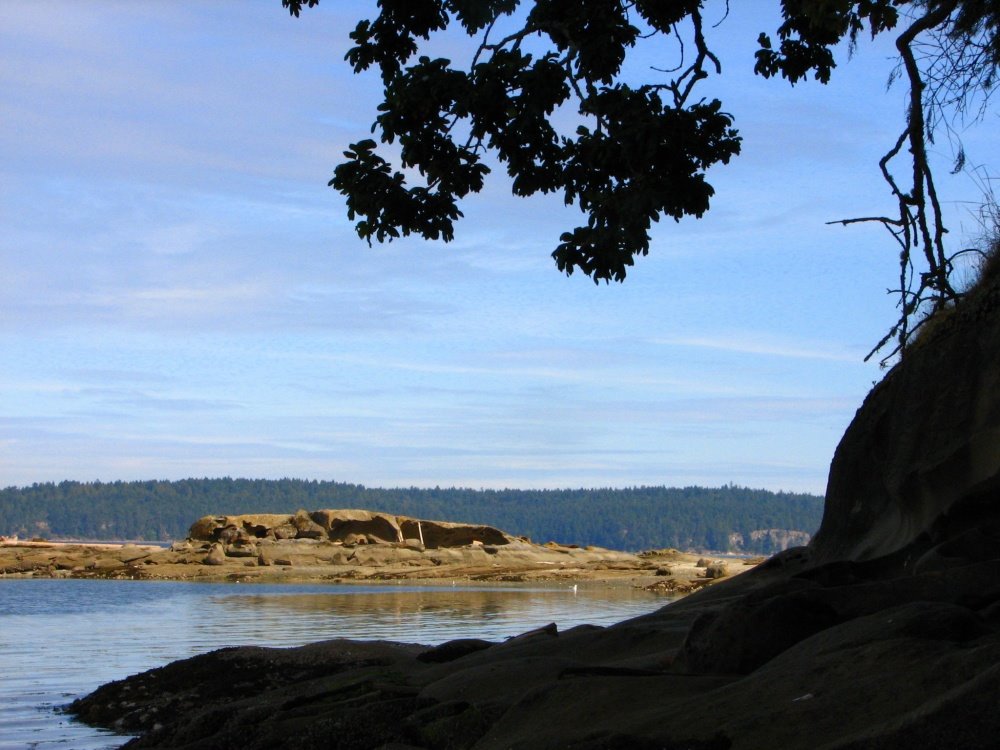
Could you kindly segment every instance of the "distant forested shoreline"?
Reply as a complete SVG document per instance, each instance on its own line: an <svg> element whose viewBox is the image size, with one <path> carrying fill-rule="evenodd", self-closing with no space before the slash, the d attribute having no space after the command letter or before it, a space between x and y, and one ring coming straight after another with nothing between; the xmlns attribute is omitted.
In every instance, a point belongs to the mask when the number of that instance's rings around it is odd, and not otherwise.
<svg viewBox="0 0 1000 750"><path fill-rule="evenodd" d="M156 541L184 538L192 522L208 514L283 513L324 508L360 508L429 519L487 524L541 542L550 540L633 551L666 547L770 553L815 532L822 518L823 498L815 495L778 492L728 485L720 488L659 486L616 489L521 490L483 490L456 488L374 488L332 481L209 478L172 481L86 482L66 481L0 489L0 534L95 540L122 539Z"/></svg>

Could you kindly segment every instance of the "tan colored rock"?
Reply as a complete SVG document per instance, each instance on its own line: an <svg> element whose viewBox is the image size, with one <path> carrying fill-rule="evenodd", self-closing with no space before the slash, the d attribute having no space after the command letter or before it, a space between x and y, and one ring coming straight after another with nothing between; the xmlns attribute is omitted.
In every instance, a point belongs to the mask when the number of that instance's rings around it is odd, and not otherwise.
<svg viewBox="0 0 1000 750"><path fill-rule="evenodd" d="M291 523L291 514L245 514L225 517L225 525L235 525L246 530L252 536L259 538L266 536L269 529Z"/></svg>
<svg viewBox="0 0 1000 750"><path fill-rule="evenodd" d="M248 541L250 537L246 530L234 524L230 524L216 531L214 535L217 541L225 545L230 545L239 542Z"/></svg>
<svg viewBox="0 0 1000 750"><path fill-rule="evenodd" d="M323 539L327 539L328 535L327 530L322 526L314 521L306 510L300 510L292 517L292 523L295 527L297 531L296 538Z"/></svg>
<svg viewBox="0 0 1000 750"><path fill-rule="evenodd" d="M729 574L728 567L724 562L714 562L706 566L705 571L705 577L711 579L724 578Z"/></svg>
<svg viewBox="0 0 1000 750"><path fill-rule="evenodd" d="M225 547L225 555L228 557L232 557L245 558L256 557L258 553L256 547L252 545L231 545Z"/></svg>
<svg viewBox="0 0 1000 750"><path fill-rule="evenodd" d="M295 539L329 540L346 544L372 544L391 543L406 545L406 539L414 540L426 549L461 547L475 544L495 547L509 544L514 538L491 526L416 519L359 509L325 509L311 512L300 510L293 516L274 514L253 514L234 516L205 516L192 525L189 535L192 540L213 542L220 541L228 545L269 538L280 540Z"/></svg>
<svg viewBox="0 0 1000 750"><path fill-rule="evenodd" d="M76 556L68 556L55 562L55 568L58 570L77 570L85 568L84 558Z"/></svg>
<svg viewBox="0 0 1000 750"><path fill-rule="evenodd" d="M352 535L356 544L363 536L369 542L373 537L376 542L402 542L404 537L396 518L397 517L382 513L353 509L317 511L311 515L312 519L328 531L329 539L345 541L348 536Z"/></svg>
<svg viewBox="0 0 1000 750"><path fill-rule="evenodd" d="M271 528L270 531L276 539L281 540L295 539L298 535L298 529L292 522L287 522Z"/></svg>
<svg viewBox="0 0 1000 750"><path fill-rule="evenodd" d="M91 563L87 565L88 569L102 572L106 572L122 568L125 566L119 560L107 557L101 557L103 558L98 558Z"/></svg>
<svg viewBox="0 0 1000 750"><path fill-rule="evenodd" d="M353 560L356 564L377 567L392 565L415 560L423 560L423 554L419 551L403 547L378 544L380 545L367 545L354 551Z"/></svg>
<svg viewBox="0 0 1000 750"><path fill-rule="evenodd" d="M124 563L131 563L147 557L153 552L148 548L141 548L134 545L125 545L118 554L119 559Z"/></svg>
<svg viewBox="0 0 1000 750"><path fill-rule="evenodd" d="M189 539L201 541L215 541L214 532L219 526L223 519L215 516L204 516L196 521L190 528L188 532Z"/></svg>
<svg viewBox="0 0 1000 750"><path fill-rule="evenodd" d="M355 553L352 549L339 545L321 545L313 549L313 557L317 564L322 565L332 565L337 566L355 564L353 558Z"/></svg>
<svg viewBox="0 0 1000 750"><path fill-rule="evenodd" d="M223 545L220 543L214 543L211 547L208 553L203 560L203 564L215 566L224 565L226 561L226 557Z"/></svg>

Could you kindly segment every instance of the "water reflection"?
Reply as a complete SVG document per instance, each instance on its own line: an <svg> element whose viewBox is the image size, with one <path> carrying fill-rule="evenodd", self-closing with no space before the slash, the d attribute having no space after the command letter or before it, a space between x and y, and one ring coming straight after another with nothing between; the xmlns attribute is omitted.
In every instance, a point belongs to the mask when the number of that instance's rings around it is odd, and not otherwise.
<svg viewBox="0 0 1000 750"><path fill-rule="evenodd" d="M242 631L255 640L272 640L278 632L283 643L313 638L318 634L330 637L376 638L412 641L431 644L458 637L501 638L554 621L564 628L583 623L605 624L622 619L627 615L648 612L657 601L645 593L625 588L583 591L577 594L567 587L554 588L384 587L375 589L343 587L331 593L245 593L211 597L212 605L226 610L233 617L245 618Z"/></svg>
<svg viewBox="0 0 1000 750"><path fill-rule="evenodd" d="M252 589L210 597L211 604L245 620L242 630L255 641L270 641L277 637L285 644L313 641L317 636L391 639L433 644L460 637L499 639L554 621L564 628L583 623L608 624L632 614L647 613L658 601L645 593L626 588L585 590L576 594L570 588L426 587L356 587L344 586L321 592L276 592L272 589L258 594Z"/></svg>
<svg viewBox="0 0 1000 750"><path fill-rule="evenodd" d="M223 646L238 645L293 646L336 637L392 640L436 644L455 638L474 637L499 640L554 621L563 630L581 623L605 625L654 610L664 603L661 598L629 588L581 587L577 593L564 584L557 588L517 587L193 584L187 583L76 580L0 580L0 662L4 668L0 687L0 750L62 746L86 750L118 747L124 740L74 723L52 710L105 682Z"/></svg>

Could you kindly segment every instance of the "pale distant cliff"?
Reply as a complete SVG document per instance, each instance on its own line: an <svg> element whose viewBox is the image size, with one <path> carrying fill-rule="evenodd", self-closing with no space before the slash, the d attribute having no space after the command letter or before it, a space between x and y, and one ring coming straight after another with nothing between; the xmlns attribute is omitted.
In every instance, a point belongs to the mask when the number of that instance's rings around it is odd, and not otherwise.
<svg viewBox="0 0 1000 750"><path fill-rule="evenodd" d="M790 529L756 529L746 535L736 532L729 535L729 551L737 553L744 552L752 552L758 554L771 554L787 550L792 547L807 545L811 539L811 535L805 531Z"/></svg>

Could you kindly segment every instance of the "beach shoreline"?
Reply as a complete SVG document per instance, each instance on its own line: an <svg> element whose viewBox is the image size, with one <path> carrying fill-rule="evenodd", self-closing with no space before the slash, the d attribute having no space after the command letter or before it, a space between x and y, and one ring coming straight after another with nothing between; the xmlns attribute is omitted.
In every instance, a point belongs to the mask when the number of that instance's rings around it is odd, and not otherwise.
<svg viewBox="0 0 1000 750"><path fill-rule="evenodd" d="M421 556L402 545L380 544L349 546L327 542L303 544L301 540L278 542L268 547L266 558L223 557L209 560L211 548L189 541L176 542L167 548L156 544L33 540L29 541L0 541L0 578L63 578L258 583L291 583L451 585L455 582L490 585L563 583L587 586L631 586L671 595L682 595L751 569L759 560L713 557L669 549L634 554L601 549L558 545L511 545L484 552L481 545L449 550L426 550Z"/></svg>

